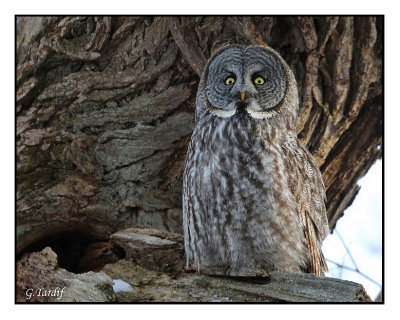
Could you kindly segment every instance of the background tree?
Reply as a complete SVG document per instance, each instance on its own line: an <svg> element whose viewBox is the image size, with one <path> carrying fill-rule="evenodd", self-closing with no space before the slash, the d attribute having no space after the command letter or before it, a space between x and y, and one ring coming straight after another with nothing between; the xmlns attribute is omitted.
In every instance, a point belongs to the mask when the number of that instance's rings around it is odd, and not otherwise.
<svg viewBox="0 0 400 320"><path fill-rule="evenodd" d="M150 16L134 17L77 17L17 17L16 101L17 210L17 254L41 240L72 232L98 239L106 239L114 231L132 226L151 227L181 233L181 182L186 149L194 124L194 102L200 73L208 57L221 46L229 43L270 45L281 54L294 71L300 90L300 113L297 124L297 133L313 155L321 169L326 187L329 225L332 230L343 212L351 203L358 191L357 181L382 154L382 17L288 17L284 16L264 17L191 17L154 17Z"/></svg>

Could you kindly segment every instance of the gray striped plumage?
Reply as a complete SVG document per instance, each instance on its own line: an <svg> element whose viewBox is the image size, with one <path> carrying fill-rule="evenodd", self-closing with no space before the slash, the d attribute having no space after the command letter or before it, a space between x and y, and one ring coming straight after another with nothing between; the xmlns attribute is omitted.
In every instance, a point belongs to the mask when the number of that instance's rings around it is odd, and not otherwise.
<svg viewBox="0 0 400 320"><path fill-rule="evenodd" d="M183 217L186 255L188 265L193 262L197 269L228 274L251 274L255 272L277 270L297 272L312 272L321 276L326 269L325 260L321 251L321 243L328 231L324 202L325 198L324 187L320 172L311 155L297 138L295 131L295 123L298 111L298 97L296 81L286 62L271 48L259 46L235 46L224 47L211 57L204 70L199 86L196 102L196 125L188 148L183 187ZM228 86L223 80L230 76L235 77L235 84ZM263 85L255 85L254 78L260 76L266 81ZM244 102L241 95L242 91L245 95Z"/></svg>

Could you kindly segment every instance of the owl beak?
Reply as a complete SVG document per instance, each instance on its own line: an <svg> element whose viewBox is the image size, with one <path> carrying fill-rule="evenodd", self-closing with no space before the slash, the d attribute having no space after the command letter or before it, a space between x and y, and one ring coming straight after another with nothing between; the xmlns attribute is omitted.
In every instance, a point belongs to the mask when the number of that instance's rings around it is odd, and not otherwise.
<svg viewBox="0 0 400 320"><path fill-rule="evenodd" d="M246 96L245 92L241 92L240 94L240 98L242 102L244 101Z"/></svg>

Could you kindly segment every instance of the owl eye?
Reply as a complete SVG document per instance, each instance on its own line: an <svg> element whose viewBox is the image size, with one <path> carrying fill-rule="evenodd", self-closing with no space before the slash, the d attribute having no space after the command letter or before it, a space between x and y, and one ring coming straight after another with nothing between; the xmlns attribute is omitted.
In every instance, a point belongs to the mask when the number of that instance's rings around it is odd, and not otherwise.
<svg viewBox="0 0 400 320"><path fill-rule="evenodd" d="M229 86L230 85L234 84L235 80L233 77L227 77L225 80L225 84Z"/></svg>
<svg viewBox="0 0 400 320"><path fill-rule="evenodd" d="M260 77L256 77L254 80L254 83L258 85L263 85L265 83L265 79L264 78L259 76Z"/></svg>

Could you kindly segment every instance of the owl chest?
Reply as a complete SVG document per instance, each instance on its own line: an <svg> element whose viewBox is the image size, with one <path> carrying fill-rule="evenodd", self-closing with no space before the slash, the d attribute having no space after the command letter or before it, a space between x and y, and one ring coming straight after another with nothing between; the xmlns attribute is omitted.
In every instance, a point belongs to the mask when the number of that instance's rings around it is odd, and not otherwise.
<svg viewBox="0 0 400 320"><path fill-rule="evenodd" d="M203 134L200 139L196 139L197 143L194 147L191 155L189 173L192 179L196 198L202 205L205 212L215 215L227 212L235 212L246 215L256 215L260 212L273 211L270 209L274 206L273 199L276 194L287 192L287 182L279 143L267 143L262 137L258 137L252 132L223 130L219 127L207 134Z"/></svg>

